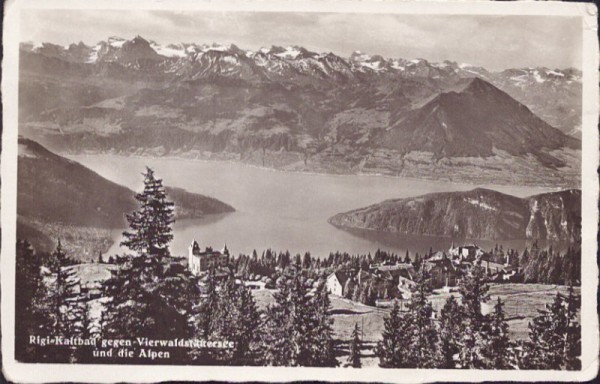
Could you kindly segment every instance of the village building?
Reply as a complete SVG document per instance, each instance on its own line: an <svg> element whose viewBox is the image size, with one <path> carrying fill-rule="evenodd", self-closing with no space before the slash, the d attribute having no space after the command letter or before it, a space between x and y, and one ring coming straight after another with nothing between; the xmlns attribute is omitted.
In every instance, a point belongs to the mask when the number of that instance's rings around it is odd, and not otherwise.
<svg viewBox="0 0 600 384"><path fill-rule="evenodd" d="M507 266L504 264L502 264L492 261L490 257L482 257L481 260L481 267L483 267L487 275L491 276L506 272L505 271Z"/></svg>
<svg viewBox="0 0 600 384"><path fill-rule="evenodd" d="M229 260L229 251L226 244L222 250L213 250L212 247L207 247L203 251L196 240L194 239L188 249L188 268L192 274L197 275L212 268L226 267Z"/></svg>
<svg viewBox="0 0 600 384"><path fill-rule="evenodd" d="M326 282L327 290L330 294L342 297L344 293L344 287L349 277L347 274L341 271L336 271L328 276Z"/></svg>
<svg viewBox="0 0 600 384"><path fill-rule="evenodd" d="M433 289L438 289L446 286L449 287L458 285L459 274L453 263L449 258L445 257L446 258L425 261L423 267L430 274L431 280L431 285Z"/></svg>
<svg viewBox="0 0 600 384"><path fill-rule="evenodd" d="M484 255L485 252L478 246L476 244L457 246L456 248L453 243L449 250L449 254L451 258L455 258L461 261L467 261L471 262Z"/></svg>

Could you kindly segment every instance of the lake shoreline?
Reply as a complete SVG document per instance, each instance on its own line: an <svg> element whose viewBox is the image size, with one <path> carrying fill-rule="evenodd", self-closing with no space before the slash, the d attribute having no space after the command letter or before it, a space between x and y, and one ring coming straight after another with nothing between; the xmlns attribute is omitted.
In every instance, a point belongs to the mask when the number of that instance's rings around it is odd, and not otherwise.
<svg viewBox="0 0 600 384"><path fill-rule="evenodd" d="M91 157L104 156L140 159L179 161L194 161L208 163L213 163L232 164L265 171L289 174L289 173L316 176L343 177L354 177L381 178L398 179L425 182L429 181L460 185L471 184L474 188L479 186L494 189L494 187L524 187L543 190L551 189L557 191L568 189L581 189L581 183L576 186L558 185L549 183L545 184L541 183L511 183L507 182L503 183L473 182L471 177L463 180L456 180L456 178L438 178L426 175L418 177L407 175L393 175L384 173L372 172L335 172L279 169L281 168L258 165L241 160L229 159L222 159L195 157L167 156L146 155L134 154L117 154L102 152L88 152L79 153L65 152L58 152L63 156L70 158Z"/></svg>
<svg viewBox="0 0 600 384"><path fill-rule="evenodd" d="M172 254L186 255L189 244L194 238L203 246L222 247L226 243L233 254L251 254L254 249L258 251L269 249L297 254L309 251L313 256L325 257L337 251L353 254L366 254L381 249L404 254L407 248L412 252L421 252L431 246L446 250L452 239L434 240L430 238L399 236L387 233L357 234L332 226L327 220L333 215L391 199L448 191L464 191L475 189L476 185L385 176L365 175L336 175L280 171L232 161L228 162L199 159L190 160L178 158L87 154L69 157L108 179L136 191L143 187L140 173L147 165L153 167L157 176L163 179L164 184L220 199L237 210L226 215L209 216L196 220L179 220L174 229L175 238L172 244ZM501 192L522 197L555 190L539 187L493 186ZM122 252L113 247L110 251Z"/></svg>

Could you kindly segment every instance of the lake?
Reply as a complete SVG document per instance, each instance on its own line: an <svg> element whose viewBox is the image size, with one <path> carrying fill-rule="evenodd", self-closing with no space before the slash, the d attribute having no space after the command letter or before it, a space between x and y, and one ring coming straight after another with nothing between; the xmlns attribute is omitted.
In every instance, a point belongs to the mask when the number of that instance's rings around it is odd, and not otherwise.
<svg viewBox="0 0 600 384"><path fill-rule="evenodd" d="M345 231L328 224L327 219L337 213L377 203L387 199L413 196L433 192L469 190L480 186L521 197L556 190L551 188L487 185L474 185L371 175L332 175L283 172L246 165L240 163L166 158L147 158L106 155L77 155L70 158L86 166L108 179L137 191L143 189L142 174L146 165L152 167L165 184L216 198L233 206L237 212L221 215L215 215L195 220L181 220L174 224L174 240L171 246L173 255L187 255L187 247L194 238L202 246L220 248L226 243L232 254L249 253L256 249L259 253L268 248L279 251L289 250L293 254L309 251L315 256L325 256L337 250L353 253L373 253L379 248L403 254L407 251L422 253L432 247L437 250L448 249L452 239L422 236L411 236L360 230ZM108 254L123 252L118 246L122 229L115 229L115 243ZM524 241L502 241L502 245L522 250L527 245ZM475 241L486 250L493 247L498 241Z"/></svg>

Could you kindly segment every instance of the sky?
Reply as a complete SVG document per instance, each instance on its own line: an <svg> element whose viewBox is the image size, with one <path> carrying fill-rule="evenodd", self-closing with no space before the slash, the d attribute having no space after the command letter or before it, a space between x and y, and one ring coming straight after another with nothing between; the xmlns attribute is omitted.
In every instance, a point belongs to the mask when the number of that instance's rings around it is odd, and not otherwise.
<svg viewBox="0 0 600 384"><path fill-rule="evenodd" d="M48 42L65 45L82 41L90 46L111 36L118 36L129 39L137 35L161 44L182 42L234 44L243 49L257 50L261 47L299 45L316 52L331 52L346 57L356 50L370 54L379 54L387 58L422 58L435 62L450 60L484 67L490 70L500 70L508 68L545 66L552 69L572 67L581 68L582 52L581 21L577 17L543 16L424 15L325 13L217 12L199 11L180 12L139 10L124 11L76 10L21 10L21 41Z"/></svg>

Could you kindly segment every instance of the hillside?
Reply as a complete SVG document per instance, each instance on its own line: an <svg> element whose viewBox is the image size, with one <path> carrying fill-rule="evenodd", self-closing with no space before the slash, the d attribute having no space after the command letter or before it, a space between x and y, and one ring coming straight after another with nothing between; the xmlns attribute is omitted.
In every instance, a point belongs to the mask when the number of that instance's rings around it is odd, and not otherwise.
<svg viewBox="0 0 600 384"><path fill-rule="evenodd" d="M95 232L99 238L105 237L110 230L126 227L125 214L131 212L137 207L134 197L134 191L109 181L80 164L55 154L34 141L19 137L17 214L19 218L18 236L23 236L46 250L52 242L48 238L56 239L62 229L70 228L68 232L79 232L82 238L89 237ZM232 207L214 198L188 192L182 189L166 187L166 192L175 204L175 219L196 218L211 214L230 212L235 211ZM72 233L68 235L74 238L73 243L80 243L84 239L77 239L77 235ZM101 241L102 247L109 248L105 241Z"/></svg>
<svg viewBox="0 0 600 384"><path fill-rule="evenodd" d="M76 44L66 47L49 44L22 44L20 66L20 132L61 153L91 152L233 160L285 170L333 173L370 173L460 181L471 180L477 168L479 181L578 187L580 182L580 142L577 138L581 123L581 73L572 69L530 68L491 72L486 69L452 62L433 63L420 59L387 58L356 52L346 59L331 52L317 53L298 46L264 48L253 52L233 45L174 44L166 46L137 37L131 40L113 37L94 46Z"/></svg>
<svg viewBox="0 0 600 384"><path fill-rule="evenodd" d="M462 81L458 91L449 91L439 95L422 107L412 111L401 121L392 127L380 138L382 146L399 150L403 153L414 151L426 151L434 153L439 157L488 157L493 155L495 150L505 151L514 156L532 154L547 167L562 167L564 163L549 155L547 151L565 147L576 149L580 144L578 140L565 135L557 129L552 127L535 115L527 108L491 84L479 78Z"/></svg>
<svg viewBox="0 0 600 384"><path fill-rule="evenodd" d="M355 228L420 235L431 235L456 238L505 240L512 239L534 239L576 242L581 241L581 190L567 190L537 195L522 199L495 191L479 188L465 192L453 192L435 193L414 197L385 201L381 203L347 212L338 214L329 219L330 224L343 228Z"/></svg>

